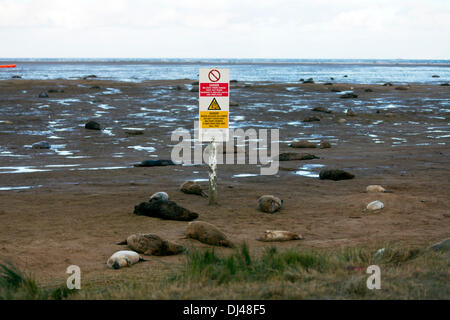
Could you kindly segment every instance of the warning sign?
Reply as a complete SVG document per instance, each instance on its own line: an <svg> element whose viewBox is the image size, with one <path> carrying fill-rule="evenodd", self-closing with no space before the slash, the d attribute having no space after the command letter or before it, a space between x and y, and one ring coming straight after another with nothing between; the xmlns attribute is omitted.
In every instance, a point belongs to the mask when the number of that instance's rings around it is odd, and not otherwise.
<svg viewBox="0 0 450 320"><path fill-rule="evenodd" d="M229 69L200 69L199 76L199 137L201 141L211 141L213 140L217 142L228 140L229 114Z"/></svg>
<svg viewBox="0 0 450 320"><path fill-rule="evenodd" d="M208 110L221 110L219 105L215 97L214 99L213 97L213 101L212 99L210 106L209 104Z"/></svg>
<svg viewBox="0 0 450 320"><path fill-rule="evenodd" d="M224 111L208 112L203 111L201 112L200 113L200 119L201 127L204 128L224 128L224 129L228 128L228 111Z"/></svg>

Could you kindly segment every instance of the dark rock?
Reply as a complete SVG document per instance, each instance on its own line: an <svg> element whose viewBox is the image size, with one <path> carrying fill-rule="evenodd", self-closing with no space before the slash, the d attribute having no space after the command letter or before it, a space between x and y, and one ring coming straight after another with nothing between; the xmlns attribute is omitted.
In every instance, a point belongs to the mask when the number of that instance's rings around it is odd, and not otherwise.
<svg viewBox="0 0 450 320"><path fill-rule="evenodd" d="M46 141L42 141L34 143L32 145L33 150L34 149L50 149L51 147L50 143Z"/></svg>
<svg viewBox="0 0 450 320"><path fill-rule="evenodd" d="M85 125L85 128L91 130L101 130L101 127L99 123L95 121L91 120L92 121L88 121Z"/></svg>
<svg viewBox="0 0 450 320"><path fill-rule="evenodd" d="M356 98L359 96L353 93L346 93L341 95L340 96L341 99Z"/></svg>
<svg viewBox="0 0 450 320"><path fill-rule="evenodd" d="M177 165L171 160L145 160L138 164L134 164L134 167L147 167L162 166Z"/></svg>
<svg viewBox="0 0 450 320"><path fill-rule="evenodd" d="M334 80L334 78L332 77L330 77L330 80Z"/></svg>
<svg viewBox="0 0 450 320"><path fill-rule="evenodd" d="M317 112L329 113L332 113L332 111L327 109L323 107L318 106L320 107L315 107L311 110Z"/></svg>
<svg viewBox="0 0 450 320"><path fill-rule="evenodd" d="M41 98L49 98L48 94L45 92L41 92L38 97Z"/></svg>
<svg viewBox="0 0 450 320"><path fill-rule="evenodd" d="M368 88L363 91L367 92L373 92L373 90L369 88Z"/></svg>
<svg viewBox="0 0 450 320"><path fill-rule="evenodd" d="M353 179L354 175L345 171L337 169L332 170L328 169L324 169L319 172L319 177L322 181L324 179L337 181L342 180Z"/></svg>
<svg viewBox="0 0 450 320"><path fill-rule="evenodd" d="M345 78L346 78L349 76L347 75L342 76Z"/></svg>
<svg viewBox="0 0 450 320"><path fill-rule="evenodd" d="M309 122L320 121L320 118L319 118L315 116L311 116L313 117L308 117L304 119L303 118L303 122Z"/></svg>
<svg viewBox="0 0 450 320"><path fill-rule="evenodd" d="M155 200L148 202L144 202L134 207L134 214L138 215L142 215L150 217L155 217L168 220L187 221L191 221L198 218L198 214L189 210L178 205L174 201Z"/></svg>
<svg viewBox="0 0 450 320"><path fill-rule="evenodd" d="M316 148L317 146L316 144L308 141L295 141L288 145L294 148Z"/></svg>
<svg viewBox="0 0 450 320"><path fill-rule="evenodd" d="M331 143L327 142L328 141L324 141L322 142L321 142L319 147L322 149L329 148L331 148Z"/></svg>
<svg viewBox="0 0 450 320"><path fill-rule="evenodd" d="M302 160L307 160L318 159L320 158L312 154L304 153L281 153L279 156L279 161L283 161Z"/></svg>

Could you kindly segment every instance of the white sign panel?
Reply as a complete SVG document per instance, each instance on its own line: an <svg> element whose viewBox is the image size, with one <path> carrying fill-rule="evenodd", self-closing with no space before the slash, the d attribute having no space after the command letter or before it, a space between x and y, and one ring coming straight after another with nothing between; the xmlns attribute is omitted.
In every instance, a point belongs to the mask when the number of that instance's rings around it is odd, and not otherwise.
<svg viewBox="0 0 450 320"><path fill-rule="evenodd" d="M208 141L224 142L228 141L229 117L229 69L203 68L199 70L199 137L200 141Z"/></svg>

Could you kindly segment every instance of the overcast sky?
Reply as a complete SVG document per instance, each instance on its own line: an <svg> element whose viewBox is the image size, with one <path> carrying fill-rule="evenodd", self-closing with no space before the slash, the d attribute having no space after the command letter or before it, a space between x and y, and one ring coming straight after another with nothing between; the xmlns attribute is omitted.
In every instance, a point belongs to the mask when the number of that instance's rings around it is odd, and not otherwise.
<svg viewBox="0 0 450 320"><path fill-rule="evenodd" d="M164 0L0 0L0 57L54 57L183 58L369 58L438 59L450 59L450 0L306 0L221 0L217 1L189 0L182 1Z"/></svg>

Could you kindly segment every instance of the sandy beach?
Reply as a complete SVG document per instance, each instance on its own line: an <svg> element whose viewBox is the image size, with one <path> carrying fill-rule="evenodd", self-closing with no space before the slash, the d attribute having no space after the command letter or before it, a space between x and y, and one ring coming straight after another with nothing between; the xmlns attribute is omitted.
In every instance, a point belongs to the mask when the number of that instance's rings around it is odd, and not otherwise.
<svg viewBox="0 0 450 320"><path fill-rule="evenodd" d="M164 191L179 204L199 214L198 220L213 223L237 243L247 242L252 250L259 250L268 244L254 240L267 229L291 230L303 234L304 240L274 244L281 248L334 248L359 244L374 244L388 242L424 247L448 237L450 228L450 187L448 86L430 85L389 86L335 83L331 85L294 83L240 82L231 84L231 100L239 105L230 107L232 126L242 128L280 128L280 152L309 152L320 159L280 162L280 171L275 176L261 176L257 165L219 165L219 206L210 207L203 197L181 193L178 188L182 182L197 179L207 189L207 166L132 167L134 163L150 159L169 159L174 142L169 141L172 131L179 127L192 129L198 112L198 92L190 92L192 80L154 81L131 83L91 79L69 80L14 80L0 81L0 261L10 261L43 282L64 281L66 268L72 264L80 266L84 279L97 279L114 272L131 274L153 270L166 270L183 262L184 256L150 257L148 263L117 271L106 269L106 258L122 247L115 244L135 232L155 233L189 247L207 247L197 241L183 238L187 223L133 215L134 206L148 199L153 192ZM257 211L256 200L263 194L272 194L285 200L280 213L268 214ZM339 168L355 174L355 179L340 181L321 180L316 177L321 168ZM333 147L326 149L293 149L287 145L294 140L329 141ZM363 212L366 205L373 200L381 200L386 208L372 213ZM380 184L390 192L379 194L365 193L366 185ZM98 122L106 129L101 131L86 130L83 125L91 118ZM52 144L52 149L31 149L31 144L44 140ZM145 129L143 135L129 135L122 129L129 127ZM352 99L340 99L340 94L349 89L359 96ZM313 107L325 107L333 113L314 112ZM39 93L50 90L49 98L38 98ZM305 118L316 116L320 121L304 122ZM356 116L345 114L350 107Z"/></svg>

